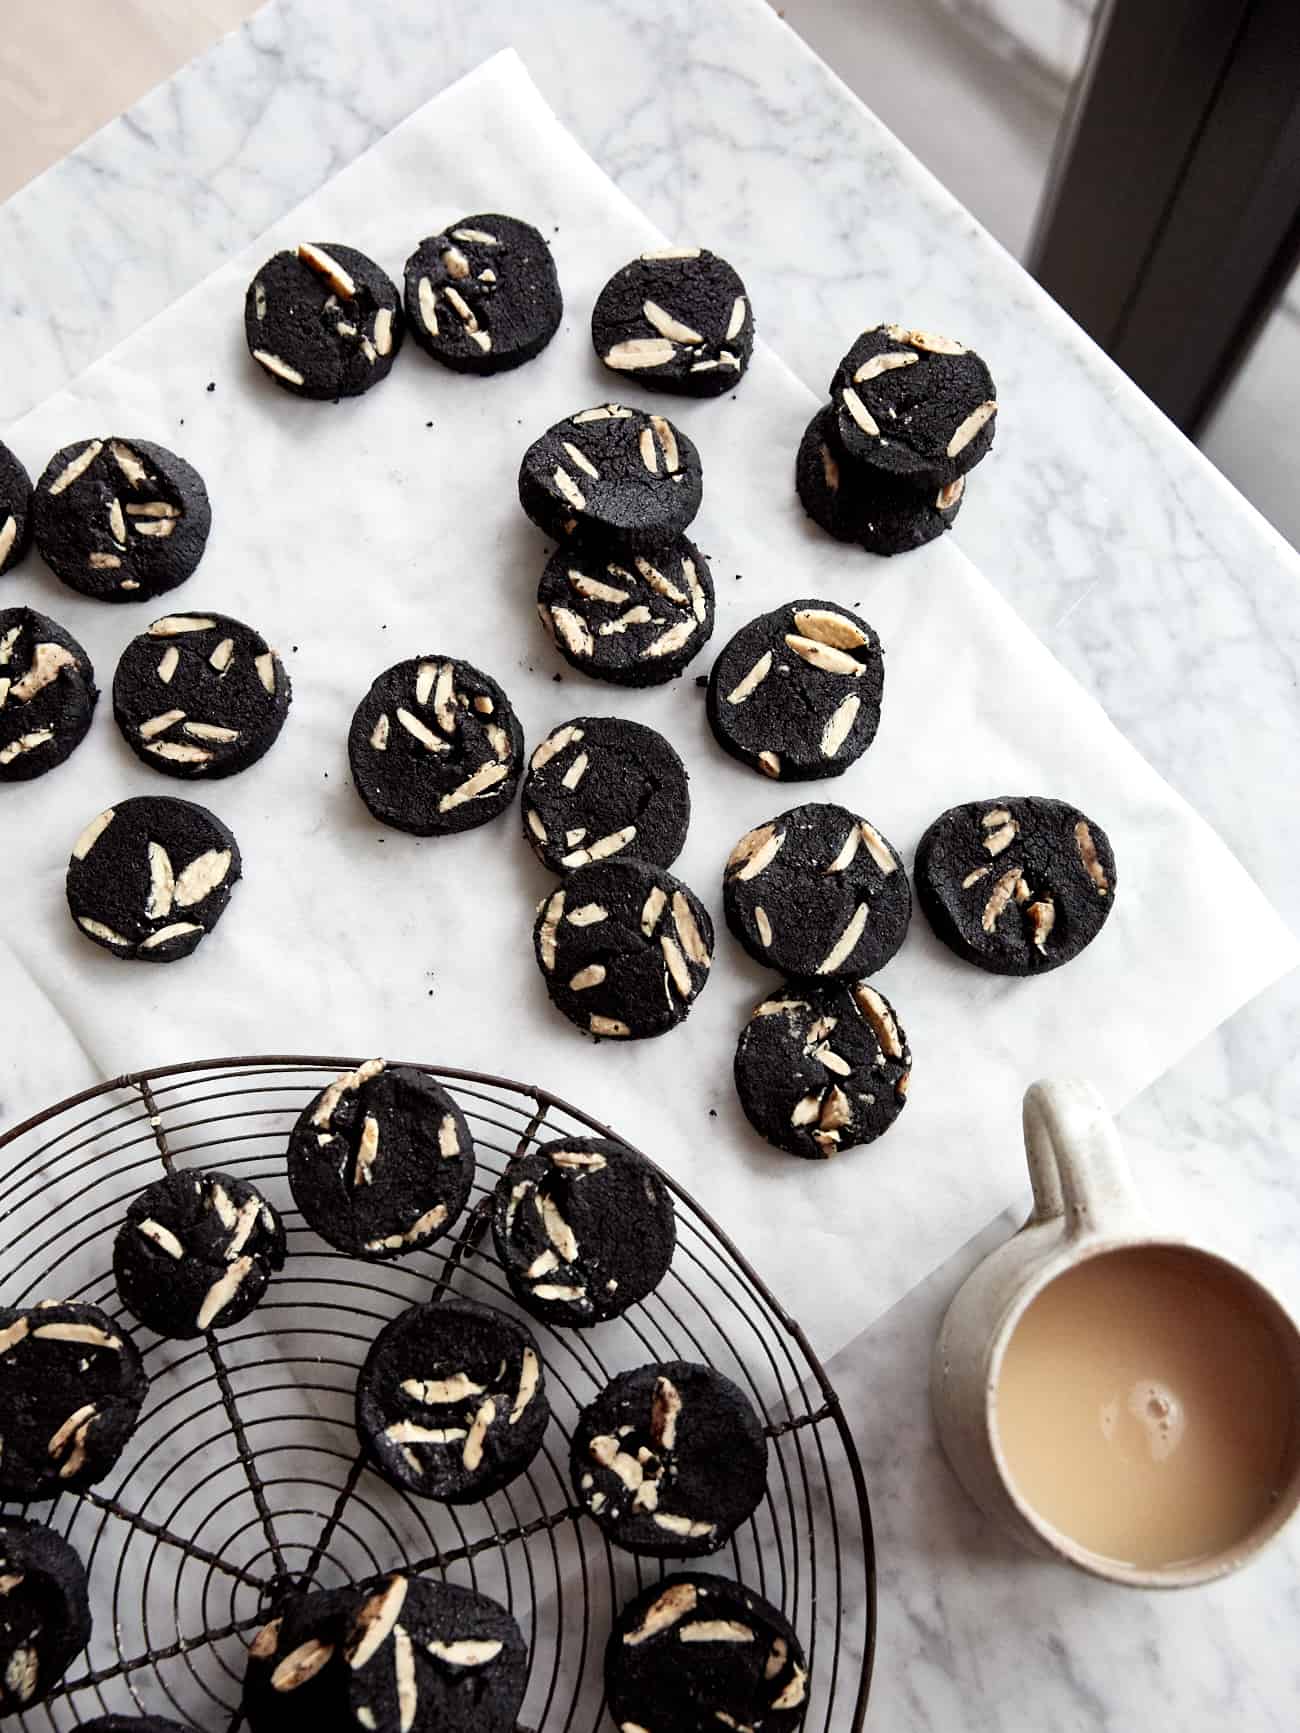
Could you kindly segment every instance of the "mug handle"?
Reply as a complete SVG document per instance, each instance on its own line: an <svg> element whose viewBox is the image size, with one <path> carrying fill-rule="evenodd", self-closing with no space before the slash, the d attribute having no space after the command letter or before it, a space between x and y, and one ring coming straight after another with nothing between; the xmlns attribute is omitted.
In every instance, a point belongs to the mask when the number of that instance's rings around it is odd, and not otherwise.
<svg viewBox="0 0 1300 1733"><path fill-rule="evenodd" d="M1078 1239L1097 1234L1122 1232L1142 1224L1145 1212L1130 1176L1117 1130L1096 1088L1084 1079L1042 1079L1029 1086L1023 1102L1024 1139L1034 1201L1032 1223L1044 1223L1062 1217L1067 1238Z"/></svg>

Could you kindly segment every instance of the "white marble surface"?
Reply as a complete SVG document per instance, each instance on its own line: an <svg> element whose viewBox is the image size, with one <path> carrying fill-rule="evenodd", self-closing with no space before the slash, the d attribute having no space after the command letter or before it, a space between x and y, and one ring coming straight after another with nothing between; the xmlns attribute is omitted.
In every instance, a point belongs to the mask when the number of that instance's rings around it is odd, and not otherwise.
<svg viewBox="0 0 1300 1733"><path fill-rule="evenodd" d="M963 546L1150 759L1220 830L1294 926L1300 918L1300 809L1292 795L1300 722L1297 681L1300 561L776 20L753 0L585 5L539 0L529 8L387 0L362 10L342 0L276 0L244 29L0 210L6 277L0 352L6 417L19 414L188 287L442 85L510 39L519 46L544 92L597 159L663 229L710 234L750 277L769 339L814 389L823 387L843 331L895 311L940 329L1001 324L1009 337L998 365L1003 399L1016 401L1018 435L1000 442L996 486L973 490L957 533ZM1110 1593L1003 1553L963 1506L933 1457L924 1410L924 1349L938 1306L962 1273L955 1264L837 1360L834 1372L862 1417L860 1436L873 1486L884 1593L873 1724L915 1731L962 1725L1075 1729L1291 1725L1300 1691L1292 1656L1300 1542L1293 1538L1240 1580L1175 1600ZM1124 1113L1144 1186L1229 1235L1292 1300L1300 1210L1290 1152L1300 1145L1300 988L1293 977L1250 1006Z"/></svg>

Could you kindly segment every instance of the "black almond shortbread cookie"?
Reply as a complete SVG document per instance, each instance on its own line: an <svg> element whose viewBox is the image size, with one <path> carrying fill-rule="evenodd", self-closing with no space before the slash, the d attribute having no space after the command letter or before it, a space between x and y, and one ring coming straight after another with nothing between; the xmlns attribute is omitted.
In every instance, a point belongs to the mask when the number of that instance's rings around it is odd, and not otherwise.
<svg viewBox="0 0 1300 1733"><path fill-rule="evenodd" d="M796 459L796 488L807 515L838 541L858 543L869 552L887 556L919 548L948 530L960 509L966 485L964 476L940 488L919 489L910 483L894 481L877 469L849 457L839 445L833 409L825 407L815 415L805 431Z"/></svg>
<svg viewBox="0 0 1300 1733"><path fill-rule="evenodd" d="M512 1161L498 1182L494 1196L493 1229L497 1252L515 1296L534 1315L552 1324L583 1327L616 1317L654 1291L669 1267L675 1244L675 1214L668 1187L643 1157L611 1139L591 1138L553 1141Z"/></svg>
<svg viewBox="0 0 1300 1733"><path fill-rule="evenodd" d="M703 493L700 457L693 442L666 418L612 403L585 409L555 424L526 450L519 471L519 498L527 516L561 543L593 532L623 550L651 551L681 536L697 513Z"/></svg>
<svg viewBox="0 0 1300 1733"><path fill-rule="evenodd" d="M515 368L539 355L557 331L564 308L553 255L541 233L527 222L497 214L473 215L422 241L405 265L405 309L413 340L433 358L454 371L488 375Z"/></svg>
<svg viewBox="0 0 1300 1733"><path fill-rule="evenodd" d="M47 1697L91 1638L92 1622L85 1569L77 1552L54 1530L13 1516L0 1521L0 1718L31 1708Z"/></svg>
<svg viewBox="0 0 1300 1733"><path fill-rule="evenodd" d="M358 1617L369 1598L359 1586L291 1595L250 1643L243 1683L241 1709L252 1733L356 1733L360 1724L353 1717L350 1700L352 1673L348 1658L368 1637L368 1628L358 1629Z"/></svg>
<svg viewBox="0 0 1300 1733"><path fill-rule="evenodd" d="M689 1557L717 1552L758 1506L766 1489L767 1441L754 1406L732 1381L705 1365L673 1361L618 1374L579 1416L571 1444L571 1475L579 1501L612 1542L629 1551L650 1556Z"/></svg>
<svg viewBox="0 0 1300 1733"><path fill-rule="evenodd" d="M376 262L352 248L331 243L305 243L278 253L266 262L248 288L245 303L245 334L250 354L279 386L298 396L324 401L362 394L387 376L402 344L404 324L397 288Z"/></svg>
<svg viewBox="0 0 1300 1733"><path fill-rule="evenodd" d="M599 859L624 853L662 867L671 866L685 844L690 814L689 777L679 755L663 736L642 724L618 718L582 716L553 730L534 750L521 795L524 835L540 861L554 872L565 873Z"/></svg>
<svg viewBox="0 0 1300 1733"><path fill-rule="evenodd" d="M74 920L88 938L117 956L164 963L189 956L219 921L241 872L241 855L232 832L205 807L169 796L131 798L103 811L87 825L74 845L66 879L67 900Z"/></svg>
<svg viewBox="0 0 1300 1733"><path fill-rule="evenodd" d="M808 1677L806 1659L793 1627L777 1609L736 1581L693 1571L671 1575L645 1589L623 1608L612 1629L605 1652L604 1677L611 1716L626 1730L630 1722L641 1733L716 1733L720 1727L743 1728L750 1733L796 1733L806 1714Z"/></svg>
<svg viewBox="0 0 1300 1733"><path fill-rule="evenodd" d="M279 656L255 630L232 618L214 613L205 615L171 615L155 621L123 651L113 682L113 714L129 746L144 763L172 777L218 779L244 770L259 760L276 741L289 709L292 686Z"/></svg>
<svg viewBox="0 0 1300 1733"><path fill-rule="evenodd" d="M788 981L758 1004L741 1034L734 1061L735 1086L742 1106L754 1130L776 1147L808 1159L822 1159L881 1136L893 1124L906 1102L912 1059L906 1037L888 1001L867 981L814 983Z"/></svg>
<svg viewBox="0 0 1300 1733"><path fill-rule="evenodd" d="M395 1486L450 1504L475 1502L502 1488L526 1469L540 1447L549 1417L541 1360L532 1334L514 1319L487 1306L459 1299L412 1306L383 1328L371 1346L357 1382L356 1425L366 1455L377 1472Z"/></svg>
<svg viewBox="0 0 1300 1733"><path fill-rule="evenodd" d="M181 1724L167 1718L149 1715L139 1717L127 1715L109 1714L78 1725L77 1733L188 1733Z"/></svg>
<svg viewBox="0 0 1300 1733"><path fill-rule="evenodd" d="M669 247L646 252L617 272L602 289L592 313L592 341L603 365L650 388L699 397L717 396L733 388L748 366L754 339L754 318L745 285L727 261L701 248Z"/></svg>
<svg viewBox="0 0 1300 1733"><path fill-rule="evenodd" d="M732 851L724 872L724 909L730 931L753 958L793 977L856 978L878 971L902 946L911 916L911 890L903 863L891 844L869 822L836 805L811 802L788 811L743 836Z"/></svg>
<svg viewBox="0 0 1300 1733"><path fill-rule="evenodd" d="M117 602L150 600L178 586L192 574L203 554L211 522L211 508L203 480L192 466L164 447L142 440L105 437L73 443L55 454L37 483L32 504L35 542L46 563L67 586L91 598Z"/></svg>
<svg viewBox="0 0 1300 1733"><path fill-rule="evenodd" d="M447 1231L460 1216L476 1171L473 1143L465 1118L451 1097L429 1075L409 1067L387 1066L382 1059L373 1059L329 1084L304 1110L291 1135L288 1157L289 1179L294 1199L309 1225L329 1243L352 1256L377 1260L392 1259L427 1245Z"/></svg>
<svg viewBox="0 0 1300 1733"><path fill-rule="evenodd" d="M0 1309L0 1402L4 1447L0 1463L0 1498L29 1500L92 1486L112 1470L133 1431L149 1384L140 1357L129 1336L95 1305L70 1302L45 1302L24 1309Z"/></svg>
<svg viewBox="0 0 1300 1733"><path fill-rule="evenodd" d="M32 487L26 468L7 446L0 442L0 576L21 560L30 544L32 528L30 509L31 505Z"/></svg>
<svg viewBox="0 0 1300 1733"><path fill-rule="evenodd" d="M848 609L821 599L796 600L751 621L734 635L713 664L707 695L708 718L719 744L734 757L776 780L809 780L839 775L868 748L878 728L884 673L880 643L866 622Z"/></svg>
<svg viewBox="0 0 1300 1733"><path fill-rule="evenodd" d="M91 660L80 644L57 623L27 607L0 609L0 782L32 780L65 761L88 732L98 697Z"/></svg>
<svg viewBox="0 0 1300 1733"><path fill-rule="evenodd" d="M685 537L652 553L628 555L598 539L559 547L546 564L538 590L538 614L564 658L581 672L616 685L637 688L664 683L678 676L710 638L714 627L715 591L707 560Z"/></svg>
<svg viewBox="0 0 1300 1733"><path fill-rule="evenodd" d="M1072 960L1097 936L1112 909L1116 884L1115 858L1105 831L1066 802L1038 797L1000 797L951 808L930 825L918 846L915 869L918 900L937 936L960 957L991 973L1019 977L1042 974Z"/></svg>
<svg viewBox="0 0 1300 1733"><path fill-rule="evenodd" d="M284 1268L286 1244L283 1224L266 1199L249 1182L217 1171L172 1173L146 1188L132 1202L114 1243L113 1268L119 1295L131 1314L160 1335L182 1340L238 1323L256 1307L264 1295L272 1274Z"/></svg>
<svg viewBox="0 0 1300 1733"><path fill-rule="evenodd" d="M993 444L996 391L987 367L976 353L947 338L893 324L868 329L858 338L838 366L830 387L839 441L849 456L916 487L942 488L975 467Z"/></svg>
<svg viewBox="0 0 1300 1733"><path fill-rule="evenodd" d="M562 887L540 903L534 930L535 953L553 1004L580 1029L597 1036L636 1039L661 1035L684 1020L708 977L714 942L713 926L707 910L684 884L662 869L634 859L601 860L575 869Z"/></svg>

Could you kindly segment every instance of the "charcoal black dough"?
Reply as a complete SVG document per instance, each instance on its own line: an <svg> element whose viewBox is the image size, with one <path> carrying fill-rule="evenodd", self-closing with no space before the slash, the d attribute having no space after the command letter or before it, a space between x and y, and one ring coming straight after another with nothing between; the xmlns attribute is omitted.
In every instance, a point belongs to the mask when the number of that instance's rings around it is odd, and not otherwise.
<svg viewBox="0 0 1300 1733"><path fill-rule="evenodd" d="M437 361L457 372L489 375L512 369L538 356L561 324L563 302L554 260L545 238L531 224L496 213L468 216L421 242L405 266L405 310L413 340Z"/></svg>
<svg viewBox="0 0 1300 1733"><path fill-rule="evenodd" d="M279 657L256 631L234 618L214 613L165 616L125 646L113 683L114 716L129 746L145 764L175 778L212 780L232 775L256 763L277 740L291 702L291 681Z"/></svg>
<svg viewBox="0 0 1300 1733"><path fill-rule="evenodd" d="M208 810L195 803L164 795L123 800L92 819L75 843L67 874L66 891L72 917L85 936L117 956L167 964L191 954L220 920L242 871L240 853L234 834Z"/></svg>
<svg viewBox="0 0 1300 1733"><path fill-rule="evenodd" d="M692 891L667 871L638 860L612 858L576 868L561 887L540 903L534 930L535 953L553 1004L581 1030L599 1036L637 1039L661 1035L683 1021L708 978L714 940L711 917Z"/></svg>
<svg viewBox="0 0 1300 1733"><path fill-rule="evenodd" d="M776 1147L806 1159L823 1159L881 1136L894 1123L906 1102L912 1060L907 1038L891 1006L875 986L865 981L787 982L769 992L752 1013L741 1034L734 1061L735 1084L742 1107L755 1131Z"/></svg>
<svg viewBox="0 0 1300 1733"><path fill-rule="evenodd" d="M950 527L961 507L966 485L965 476L941 488L920 489L907 482L899 482L867 464L850 458L839 445L833 409L825 407L812 418L801 441L796 462L796 488L807 515L837 540L860 544L866 551L885 556L916 549L937 538Z"/></svg>
<svg viewBox="0 0 1300 1733"><path fill-rule="evenodd" d="M162 446L143 440L105 436L64 446L50 461L35 487L32 516L35 541L42 558L65 584L89 598L117 602L149 600L171 590L189 578L202 558L211 523L211 509L204 481L192 466Z"/></svg>
<svg viewBox="0 0 1300 1733"><path fill-rule="evenodd" d="M543 624L567 662L590 677L632 689L662 684L678 676L708 641L714 628L715 592L708 561L685 536L651 553L628 554L600 538L587 537L580 545L563 545L549 558L538 588L538 611Z"/></svg>
<svg viewBox="0 0 1300 1733"><path fill-rule="evenodd" d="M378 676L357 708L349 731L349 757L356 791L378 822L419 836L448 835L475 828L497 817L512 802L523 767L523 733L504 691L494 680L468 663L436 654L401 661Z"/></svg>
<svg viewBox="0 0 1300 1733"><path fill-rule="evenodd" d="M0 1637L0 1717L34 1707L51 1693L75 1657L89 1643L92 1627L85 1569L77 1552L53 1529L15 1517L6 1517L0 1527Z"/></svg>
<svg viewBox="0 0 1300 1733"><path fill-rule="evenodd" d="M24 1500L51 1496L65 1490L78 1491L103 1479L112 1470L134 1429L148 1387L139 1352L124 1329L93 1304L54 1302L20 1309L0 1308L0 1412L3 1418L4 1451L0 1461L0 1498ZM56 1452L49 1446L76 1414L89 1404L96 1412L67 1430Z"/></svg>
<svg viewBox="0 0 1300 1733"><path fill-rule="evenodd" d="M244 1675L241 1708L252 1733L357 1733L358 1725L350 1709L352 1674L346 1652L357 1617L367 1598L358 1585L289 1596L251 1641Z"/></svg>
<svg viewBox="0 0 1300 1733"><path fill-rule="evenodd" d="M264 1296L272 1274L284 1267L286 1247L284 1227L277 1213L256 1188L245 1180L217 1171L172 1173L146 1188L130 1204L114 1245L113 1265L119 1296L133 1316L162 1336L184 1339L233 1325L251 1313Z"/></svg>
<svg viewBox="0 0 1300 1733"><path fill-rule="evenodd" d="M1070 804L1042 797L998 797L949 809L933 822L920 841L915 866L918 900L937 936L960 957L991 973L1019 977L1042 974L1072 960L1097 936L1112 909L1116 885L1115 858L1106 832Z"/></svg>
<svg viewBox="0 0 1300 1733"><path fill-rule="evenodd" d="M993 442L997 394L987 367L977 354L940 336L889 324L866 330L854 343L837 368L830 388L840 443L851 456L895 478L938 490L969 471L986 455ZM877 372L880 356L889 358L890 365ZM915 357L899 365L895 357Z"/></svg>
<svg viewBox="0 0 1300 1733"><path fill-rule="evenodd" d="M139 1717L127 1715L109 1714L78 1725L77 1733L188 1733L186 1729L179 1723L164 1717L149 1715Z"/></svg>
<svg viewBox="0 0 1300 1733"><path fill-rule="evenodd" d="M32 780L63 763L80 743L89 729L98 695L91 660L82 646L56 622L26 607L0 609L0 757L0 782Z"/></svg>
<svg viewBox="0 0 1300 1733"><path fill-rule="evenodd" d="M623 853L667 868L684 847L690 816L689 776L678 754L664 737L649 727L621 718L579 716L553 730L534 751L521 794L524 836L543 865L561 874L588 863L594 849L597 860Z"/></svg>
<svg viewBox="0 0 1300 1733"><path fill-rule="evenodd" d="M396 1258L431 1243L451 1228L464 1207L475 1173L474 1143L458 1105L429 1075L415 1069L372 1060L333 1082L304 1109L289 1140L288 1169L293 1198L309 1225L329 1243L352 1256L378 1260Z"/></svg>
<svg viewBox="0 0 1300 1733"><path fill-rule="evenodd" d="M668 1557L702 1556L718 1551L758 1506L766 1489L767 1441L753 1404L733 1382L707 1365L671 1361L643 1366L617 1375L579 1416L571 1444L571 1475L579 1502L614 1544L637 1554Z"/></svg>
<svg viewBox="0 0 1300 1733"><path fill-rule="evenodd" d="M601 291L592 313L592 340L597 355L606 367L648 388L697 397L714 397L734 388L748 366L754 339L753 309L742 279L726 261L705 249L669 247L644 253L614 274Z"/></svg>
<svg viewBox="0 0 1300 1733"><path fill-rule="evenodd" d="M468 1300L448 1300L412 1306L383 1328L371 1346L357 1383L356 1425L365 1454L378 1473L394 1485L452 1505L479 1501L509 1483L527 1468L541 1445L549 1416L541 1358L531 1332L506 1314ZM420 1439L420 1432L455 1433L455 1437Z"/></svg>
<svg viewBox="0 0 1300 1733"><path fill-rule="evenodd" d="M653 1292L670 1266L675 1243L675 1216L670 1192L649 1162L626 1146L606 1138L557 1139L511 1161L498 1182L494 1196L493 1229L497 1253L516 1298L534 1315L552 1324L582 1327L614 1318Z"/></svg>
<svg viewBox="0 0 1300 1733"><path fill-rule="evenodd" d="M245 298L245 334L250 353L276 385L298 396L322 401L360 395L388 376L401 346L405 329L398 290L382 268L360 251L332 242L315 242L278 252L263 265L250 285Z"/></svg>
<svg viewBox="0 0 1300 1733"><path fill-rule="evenodd" d="M0 442L0 576L22 560L30 544L32 528L30 507L32 494L31 482L24 465L6 445Z"/></svg>
<svg viewBox="0 0 1300 1733"><path fill-rule="evenodd" d="M707 715L719 744L734 757L776 780L809 780L839 775L867 749L878 730L884 671L879 639L863 619L838 603L808 598L791 602L749 622L734 635L713 664L707 695Z"/></svg>
<svg viewBox="0 0 1300 1733"><path fill-rule="evenodd" d="M527 448L519 471L519 495L524 511L537 525L561 542L595 533L622 549L647 552L680 537L697 513L702 498L702 469L695 443L663 417L612 403L585 409L555 424Z"/></svg>

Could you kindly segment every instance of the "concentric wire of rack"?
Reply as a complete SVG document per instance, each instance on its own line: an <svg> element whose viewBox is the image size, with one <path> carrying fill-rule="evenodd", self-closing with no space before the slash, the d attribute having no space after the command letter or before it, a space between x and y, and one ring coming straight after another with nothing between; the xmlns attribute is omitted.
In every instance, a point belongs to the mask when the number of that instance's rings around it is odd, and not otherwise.
<svg viewBox="0 0 1300 1733"><path fill-rule="evenodd" d="M864 1721L875 1625L874 1553L863 1473L835 1394L805 1337L718 1226L664 1173L677 1207L678 1242L671 1270L655 1294L617 1321L586 1331L553 1329L518 1312L494 1254L487 1219L493 1185L511 1157L553 1137L619 1134L539 1088L445 1067L420 1065L455 1095L474 1134L479 1165L471 1201L453 1236L396 1264L364 1264L330 1251L294 1211L284 1168L288 1134L301 1109L332 1075L357 1066L357 1058L253 1057L200 1062L132 1074L70 1098L0 1137L0 1302L18 1306L51 1297L95 1302L133 1334L152 1380L139 1428L112 1473L92 1489L20 1508L66 1535L88 1568L95 1633L57 1692L10 1725L66 1731L104 1712L166 1714L211 1733L235 1733L246 1645L281 1597L296 1586L333 1586L401 1567L462 1582L498 1599L518 1619L531 1650L521 1727L545 1733L593 1733L606 1722L600 1674L605 1635L618 1606L668 1568L618 1552L576 1508L567 1473L568 1439L578 1412L618 1370L669 1357L705 1361L738 1382L761 1412L771 1447L766 1499L724 1551L697 1565L739 1579L787 1613L811 1664L807 1728L849 1733ZM393 1489L361 1462L352 1419L355 1376L375 1333L408 1304L431 1297L431 1286L517 1312L539 1338L554 1418L542 1450L524 1475L482 1504L452 1509ZM126 1205L161 1169L216 1168L254 1182L285 1217L290 1258L257 1310L236 1327L186 1343L155 1338L123 1312L111 1276L111 1245Z"/></svg>

